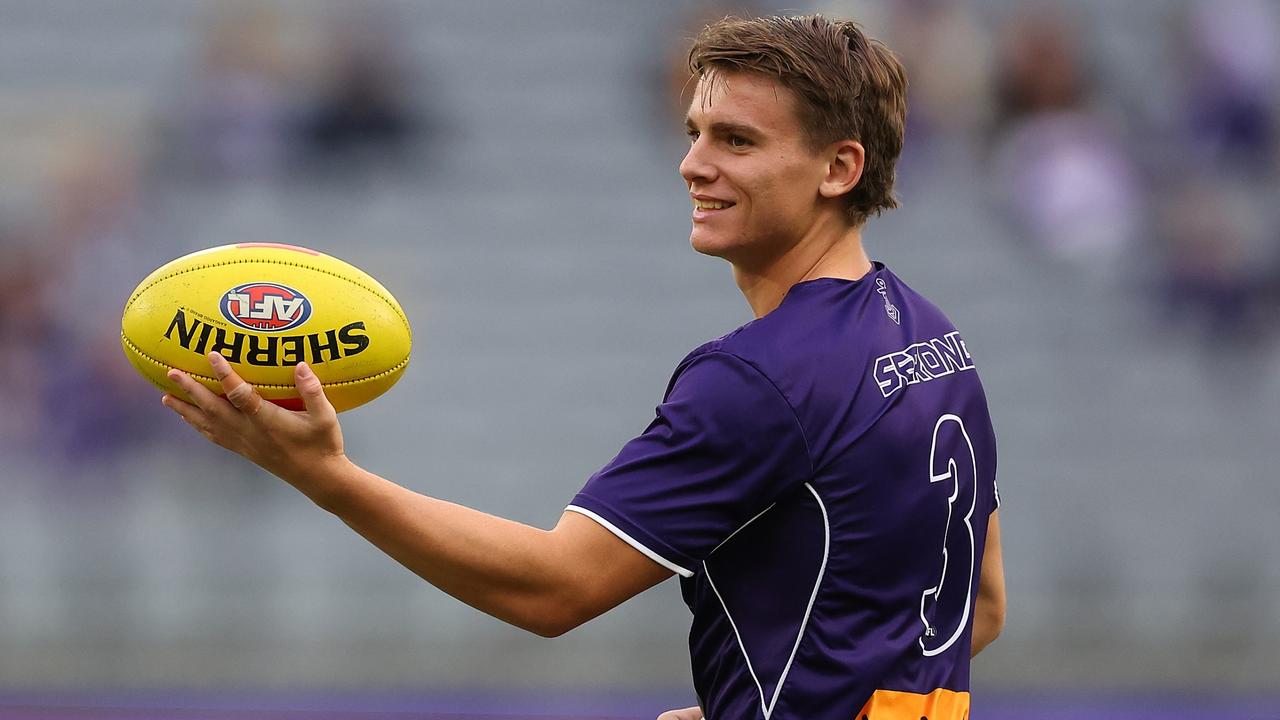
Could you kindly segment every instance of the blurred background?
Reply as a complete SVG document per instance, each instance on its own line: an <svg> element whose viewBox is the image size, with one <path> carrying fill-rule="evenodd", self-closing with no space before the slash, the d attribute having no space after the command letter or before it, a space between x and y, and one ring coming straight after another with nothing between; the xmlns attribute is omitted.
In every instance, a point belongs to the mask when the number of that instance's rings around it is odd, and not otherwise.
<svg viewBox="0 0 1280 720"><path fill-rule="evenodd" d="M128 366L117 344L120 312L133 286L154 267L204 246L257 240L308 245L351 261L381 280L401 301L416 329L415 360L394 392L343 417L349 453L358 463L418 491L547 528L574 492L650 419L672 369L688 350L751 319L725 265L688 249L688 201L679 174L687 44L703 23L728 13L777 11L775 5L581 0L446 2L281 2L0 0L0 615L0 714L22 707L173 708L478 713L642 718L694 702L685 644L689 618L673 580L556 641L527 636L454 601L407 572L285 485L207 443L160 407L158 394ZM1273 0L1096 0L1031 4L1012 0L835 0L786 8L855 18L902 55L912 82L907 146L899 168L900 209L872 221L863 233L870 253L943 307L962 330L984 378L1000 443L1004 547L1011 608L1004 636L974 662L975 718L1280 718L1280 344L1280 96L1280 5Z"/></svg>

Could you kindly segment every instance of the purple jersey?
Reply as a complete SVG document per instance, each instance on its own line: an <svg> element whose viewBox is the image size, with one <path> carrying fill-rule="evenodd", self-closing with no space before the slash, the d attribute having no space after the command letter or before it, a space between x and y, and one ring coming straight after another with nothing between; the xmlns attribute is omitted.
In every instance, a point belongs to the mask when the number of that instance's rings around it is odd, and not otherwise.
<svg viewBox="0 0 1280 720"><path fill-rule="evenodd" d="M971 626L989 514L997 507L995 440L983 391L965 341L939 310L879 263L860 281L825 278L796 284L775 311L691 352L677 367L654 422L589 481L567 509L587 515L682 578L682 594L693 613L690 646L695 688L708 720L830 720L958 719L967 717Z"/></svg>

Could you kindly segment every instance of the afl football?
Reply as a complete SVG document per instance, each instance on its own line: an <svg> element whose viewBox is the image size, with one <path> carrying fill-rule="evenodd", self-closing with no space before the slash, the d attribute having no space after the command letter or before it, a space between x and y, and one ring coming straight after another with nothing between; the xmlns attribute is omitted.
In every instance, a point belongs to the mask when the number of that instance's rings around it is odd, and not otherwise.
<svg viewBox="0 0 1280 720"><path fill-rule="evenodd" d="M245 381L255 386L265 399L291 409L304 408L294 385L294 367L305 360L321 381L327 397L338 412L354 408L382 394L398 380L408 364L412 340L409 322L395 298L370 275L335 257L301 247L272 243L246 243L211 248L178 258L154 271L139 284L125 304L120 342L132 366L163 391L187 398L165 375L170 368L178 368L220 395L222 386L212 375L206 353L218 351Z"/></svg>

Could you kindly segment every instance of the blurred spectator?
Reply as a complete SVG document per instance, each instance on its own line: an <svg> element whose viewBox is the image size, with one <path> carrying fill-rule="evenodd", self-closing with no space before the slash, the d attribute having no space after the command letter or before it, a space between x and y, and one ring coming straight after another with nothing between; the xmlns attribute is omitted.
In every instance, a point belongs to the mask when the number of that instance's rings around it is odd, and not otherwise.
<svg viewBox="0 0 1280 720"><path fill-rule="evenodd" d="M1045 9L1023 10L1008 28L1000 60L995 127L995 165L1000 202L1019 229L1052 255L1101 273L1115 271L1114 261L1130 246L1140 228L1143 210L1137 174L1117 128L1091 101L1087 81L1074 38L1080 37L1060 15Z"/></svg>
<svg viewBox="0 0 1280 720"><path fill-rule="evenodd" d="M138 246L141 221L136 157L126 144L91 135L64 140L39 223L28 230L29 246L12 268L19 279L19 302L6 315L10 332L17 332L35 358L25 358L18 367L26 401L36 400L37 437L57 456L72 461L99 460L127 449L131 440L137 439L141 409L155 401L125 360L119 346L119 320L123 305L134 285L150 269Z"/></svg>
<svg viewBox="0 0 1280 720"><path fill-rule="evenodd" d="M1198 333L1208 349L1229 346L1237 350L1264 347L1276 325L1267 318L1266 297L1278 259L1273 189L1264 180L1275 171L1277 53L1274 44L1280 40L1280 19L1271 3L1250 0L1201 0L1187 11L1177 61L1180 96L1176 121L1161 139L1164 147L1178 149L1153 159L1166 186L1155 197L1159 214L1160 297L1166 317ZM1248 354L1236 352L1231 358L1246 359Z"/></svg>
<svg viewBox="0 0 1280 720"><path fill-rule="evenodd" d="M20 230L10 227L0 227L0 246L4 253L4 262L0 264L0 348L0 399L0 448L8 452L29 448L40 439L50 425L45 415L39 392L43 375L39 348L47 343L50 331L40 304L41 278L32 239L23 235Z"/></svg>
<svg viewBox="0 0 1280 720"><path fill-rule="evenodd" d="M390 18L366 12L346 12L334 20L325 46L319 90L302 111L300 138L305 159L346 170L369 162L384 163L405 158L404 151L421 129L420 120L413 111L407 79L407 66Z"/></svg>
<svg viewBox="0 0 1280 720"><path fill-rule="evenodd" d="M908 140L904 149L918 156L925 154L935 138L957 135L970 136L988 121L991 105L991 56L988 37L970 5L963 0L900 0L892 4L893 11L885 41L901 58L907 70L909 82Z"/></svg>
<svg viewBox="0 0 1280 720"><path fill-rule="evenodd" d="M1280 42L1280 14L1271 0L1201 0L1189 14L1183 90L1188 129L1194 142L1198 163L1212 163L1254 172L1271 169L1276 147L1276 127L1277 47Z"/></svg>
<svg viewBox="0 0 1280 720"><path fill-rule="evenodd" d="M181 86L171 117L166 119L171 140L168 160L187 173L211 179L273 176L279 172L287 156L291 104L286 89L289 75L278 37L280 24L276 16L264 7L241 5L227 10L210 25L205 41L202 62L194 77Z"/></svg>
<svg viewBox="0 0 1280 720"><path fill-rule="evenodd" d="M996 111L997 129L1005 128L1024 119L1057 113L1070 113L1085 108L1087 101L1085 70L1079 59L1079 49L1074 40L1077 35L1064 17L1045 6L1021 10L1011 18L1005 31L1001 50Z"/></svg>
<svg viewBox="0 0 1280 720"><path fill-rule="evenodd" d="M1165 278L1161 292L1169 320L1201 332L1206 345L1220 358L1223 347L1259 346L1265 339L1268 323L1261 311L1267 279L1266 265L1256 261L1260 243L1275 240L1267 235L1273 231L1264 223L1255 196L1245 187L1219 179L1201 177L1185 181L1170 192L1163 206L1161 235L1166 241L1164 256Z"/></svg>

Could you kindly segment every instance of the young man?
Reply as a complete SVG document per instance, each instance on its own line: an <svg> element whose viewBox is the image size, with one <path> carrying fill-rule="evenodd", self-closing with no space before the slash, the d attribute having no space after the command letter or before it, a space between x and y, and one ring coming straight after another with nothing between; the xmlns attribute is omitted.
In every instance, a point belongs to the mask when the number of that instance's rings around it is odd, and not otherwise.
<svg viewBox="0 0 1280 720"><path fill-rule="evenodd" d="M690 647L699 707L665 713L664 720L792 719L955 720L968 717L969 658L994 638L1003 623L1004 601L995 482L995 444L984 396L967 345L941 312L864 252L859 231L869 215L895 206L891 188L905 120L905 75L894 55L852 25L814 17L725 20L705 29L690 54L697 83L687 120L691 146L680 168L693 200L693 248L728 261L756 320L695 350L677 367L655 421L585 485L552 531L542 531L408 491L348 462L335 413L308 366L299 364L295 377L307 410L296 414L266 403L216 354L209 358L228 399L218 398L177 370L170 373L194 402L166 395L163 402L209 438L274 472L426 580L480 610L544 636L559 635L676 573L693 614Z"/></svg>

